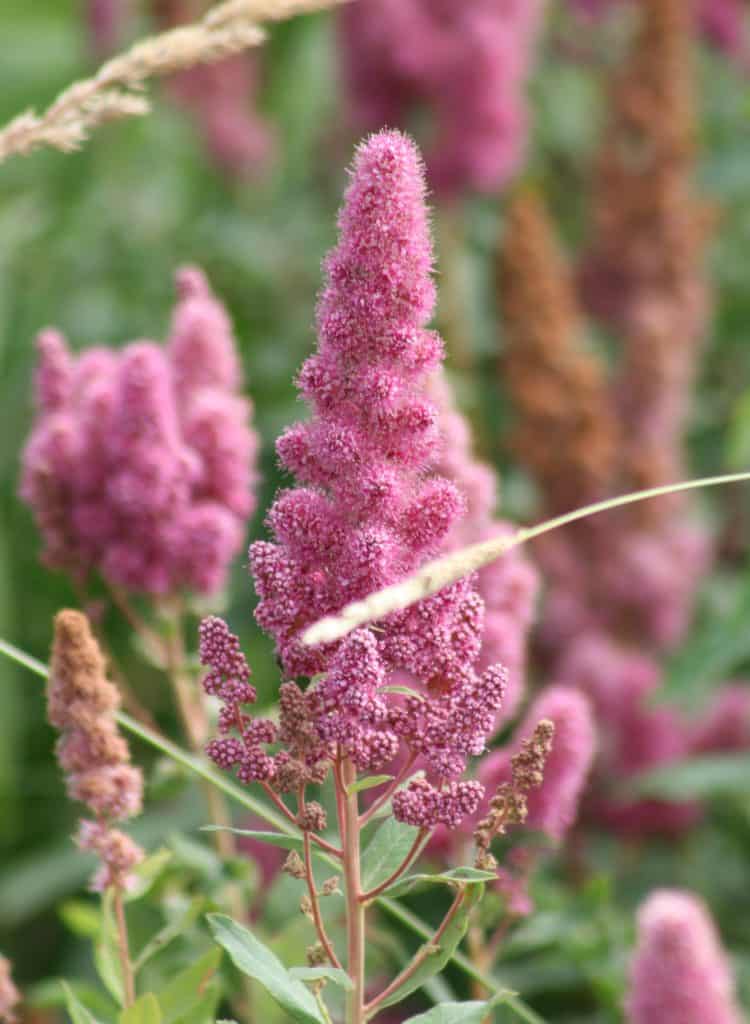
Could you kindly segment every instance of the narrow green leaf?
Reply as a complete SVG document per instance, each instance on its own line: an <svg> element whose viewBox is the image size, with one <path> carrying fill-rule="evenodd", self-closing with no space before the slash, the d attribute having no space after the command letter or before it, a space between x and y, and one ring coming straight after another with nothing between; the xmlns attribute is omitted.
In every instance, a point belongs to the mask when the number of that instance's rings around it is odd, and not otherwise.
<svg viewBox="0 0 750 1024"><path fill-rule="evenodd" d="M399 822L394 817L388 817L378 829L364 851L362 857L362 883L365 891L371 890L384 882L401 864L411 849L419 831L416 827Z"/></svg>
<svg viewBox="0 0 750 1024"><path fill-rule="evenodd" d="M484 888L482 884L467 885L462 903L440 938L439 943L431 949L425 959L411 976L380 1004L381 1009L399 1002L420 988L429 979L443 970L466 933L472 908L480 901Z"/></svg>
<svg viewBox="0 0 750 1024"><path fill-rule="evenodd" d="M490 1001L474 1001L459 1003L446 1003L438 1005L430 1010L408 1019L404 1024L483 1024L492 1007L502 1000L502 996L499 996Z"/></svg>
<svg viewBox="0 0 750 1024"><path fill-rule="evenodd" d="M80 937L92 939L99 933L101 925L101 917L99 905L81 900L70 900L62 904L58 911L58 915L69 930Z"/></svg>
<svg viewBox="0 0 750 1024"><path fill-rule="evenodd" d="M421 873L410 875L400 879L385 891L387 895L393 897L432 884L443 884L451 886L458 886L469 883L478 883L496 880L497 874L466 866L457 868L447 872L433 874Z"/></svg>
<svg viewBox="0 0 750 1024"><path fill-rule="evenodd" d="M67 1009L73 1024L100 1024L89 1010L79 1001L70 987L64 980L61 984L64 994Z"/></svg>
<svg viewBox="0 0 750 1024"><path fill-rule="evenodd" d="M320 966L316 967L294 967L289 970L289 975L297 980L305 982L313 982L321 980L328 980L348 991L353 990L353 983L348 974L340 968L336 968L329 966Z"/></svg>
<svg viewBox="0 0 750 1024"><path fill-rule="evenodd" d="M671 800L703 799L721 795L747 796L750 776L750 754L702 756L675 762L639 776L629 788L637 794Z"/></svg>
<svg viewBox="0 0 750 1024"><path fill-rule="evenodd" d="M195 1006L197 1000L202 994L215 974L222 957L221 948L213 948L193 964L183 970L157 994L163 1017L163 1024L171 1024L186 1017Z"/></svg>
<svg viewBox="0 0 750 1024"><path fill-rule="evenodd" d="M162 1024L162 1013L156 996L149 992L140 997L129 1007L121 1012L119 1019L119 1024Z"/></svg>
<svg viewBox="0 0 750 1024"><path fill-rule="evenodd" d="M378 689L378 692L395 694L407 696L416 696L423 700L424 695L419 693L417 690L408 686L399 684L389 684Z"/></svg>
<svg viewBox="0 0 750 1024"><path fill-rule="evenodd" d="M246 837L281 848L301 852L303 848L302 838L298 835L288 835L283 833L243 829L226 826L210 825L203 825L200 830L207 832L227 831L235 835Z"/></svg>
<svg viewBox="0 0 750 1024"><path fill-rule="evenodd" d="M452 962L470 978L476 981L498 998L502 997L503 1001L516 1017L528 1024L548 1024L543 1018L514 993L509 990L494 976L480 969L465 955L456 949L451 958ZM377 901L379 907L414 933L428 940L432 934L432 930L427 924L396 900L381 895Z"/></svg>
<svg viewBox="0 0 750 1024"><path fill-rule="evenodd" d="M346 790L347 794L351 795L360 792L376 787L393 780L394 776L386 774L363 777L350 785Z"/></svg>
<svg viewBox="0 0 750 1024"><path fill-rule="evenodd" d="M225 949L238 969L261 984L281 1007L295 1020L305 1024L326 1024L313 996L303 983L292 978L279 959L248 930L227 916L219 914L208 914L207 919L216 942Z"/></svg>

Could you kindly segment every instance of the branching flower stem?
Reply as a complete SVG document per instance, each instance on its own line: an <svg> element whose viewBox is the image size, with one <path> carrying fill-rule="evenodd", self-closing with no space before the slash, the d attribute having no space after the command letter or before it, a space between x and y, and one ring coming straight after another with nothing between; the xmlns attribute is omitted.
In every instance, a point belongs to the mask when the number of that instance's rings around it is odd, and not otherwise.
<svg viewBox="0 0 750 1024"><path fill-rule="evenodd" d="M390 799L408 775L416 760L416 754L412 753L397 775L364 813L360 815L360 829L364 827Z"/></svg>

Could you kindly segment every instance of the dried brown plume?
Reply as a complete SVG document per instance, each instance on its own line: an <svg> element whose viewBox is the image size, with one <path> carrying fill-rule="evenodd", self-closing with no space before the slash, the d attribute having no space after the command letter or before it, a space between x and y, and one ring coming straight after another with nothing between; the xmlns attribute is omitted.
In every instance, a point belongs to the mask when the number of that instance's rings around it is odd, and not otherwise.
<svg viewBox="0 0 750 1024"><path fill-rule="evenodd" d="M591 308L617 328L622 338L622 359L615 392L623 425L623 482L629 490L654 487L683 478L682 441L701 338L705 331L710 302L702 260L713 214L695 195L696 109L694 90L694 38L692 5L684 0L650 0L640 5L641 20L631 51L612 81L609 118L597 164L594 185L593 242L584 268L583 287ZM634 512L639 521L653 522L671 513L670 502L640 504Z"/></svg>
<svg viewBox="0 0 750 1024"><path fill-rule="evenodd" d="M616 461L617 427L607 392L606 369L594 351L586 347L573 284L542 200L530 191L519 192L511 202L499 273L500 294L504 318L506 347L502 371L518 415L513 445L521 461L532 470L544 494L547 512L557 514L604 496Z"/></svg>

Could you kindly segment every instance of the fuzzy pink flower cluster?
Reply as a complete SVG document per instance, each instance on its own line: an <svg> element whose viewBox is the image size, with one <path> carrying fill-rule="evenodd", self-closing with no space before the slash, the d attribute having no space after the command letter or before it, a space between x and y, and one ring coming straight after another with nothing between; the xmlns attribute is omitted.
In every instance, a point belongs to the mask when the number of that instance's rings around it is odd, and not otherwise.
<svg viewBox="0 0 750 1024"><path fill-rule="evenodd" d="M537 572L522 548L517 547L477 572L477 587L485 605L482 641L478 664L482 669L500 661L508 670L508 682L501 713L501 721L511 718L517 710L524 693L526 643L533 619L539 583ZM466 511L449 532L444 545L447 550L456 549L494 537L511 535L515 528L510 522L495 518L498 495L497 474L492 467L478 460L473 453L470 425L455 406L449 383L443 374L436 374L430 382L429 391L438 408L440 429L444 441L435 470L456 484L466 500Z"/></svg>
<svg viewBox="0 0 750 1024"><path fill-rule="evenodd" d="M276 445L282 465L297 477L300 486L280 492L267 517L275 542L257 541L249 551L259 602L255 618L274 638L284 675L318 677L304 694L288 683L287 701L294 704L298 732L309 737L294 759L319 764L321 743L329 757L340 747L360 770L375 770L392 761L402 747L425 765L429 779L414 781L394 798L394 811L399 819L428 827L441 822L452 827L478 807L482 786L460 779L469 756L482 753L502 703L507 672L496 664L479 674L475 667L482 643L483 605L472 580L463 580L411 608L324 648L303 647L299 636L305 626L384 585L399 580L440 549L465 505L457 487L438 475L426 475L439 453L438 413L425 391L427 376L441 363L443 348L439 336L425 328L435 301L423 169L415 145L399 132L381 132L359 147L339 222L340 242L326 260L327 285L318 304L319 349L303 365L297 384L314 411L311 420L288 428ZM407 673L418 689L404 699L388 693L387 686ZM257 757L249 774L274 782L277 766ZM232 747L226 767L236 764L240 749ZM243 670L234 673L246 685Z"/></svg>
<svg viewBox="0 0 750 1024"><path fill-rule="evenodd" d="M112 584L161 596L182 589L211 594L223 585L230 562L242 546L246 519L253 509L257 437L248 424L250 404L238 395L241 379L229 318L199 270L187 267L177 274L178 300L166 349L147 341L134 342L118 352L96 347L75 358L57 330L42 331L38 340L40 357L36 377L37 419L24 451L20 495L31 507L43 537L45 562L81 578L96 569Z"/></svg>
<svg viewBox="0 0 750 1024"><path fill-rule="evenodd" d="M630 973L630 990L625 1004L628 1024L741 1024L743 1018L736 1004L731 970L714 924L705 905L690 893L677 890L657 890L647 899L638 912L638 942Z"/></svg>
<svg viewBox="0 0 750 1024"><path fill-rule="evenodd" d="M541 0L474 0L470 3L456 3L452 0L370 0L345 6L341 14L342 55L354 113L361 126L370 129L406 123L415 107L426 106L435 116L434 142L427 159L431 184L444 196L470 189L493 192L516 171L523 158L527 133L524 89L542 12Z"/></svg>

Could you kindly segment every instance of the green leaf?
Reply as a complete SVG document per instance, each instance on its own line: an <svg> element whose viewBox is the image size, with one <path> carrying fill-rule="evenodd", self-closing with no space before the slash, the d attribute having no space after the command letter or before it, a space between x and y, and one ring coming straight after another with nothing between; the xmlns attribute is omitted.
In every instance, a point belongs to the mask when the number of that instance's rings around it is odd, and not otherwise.
<svg viewBox="0 0 750 1024"><path fill-rule="evenodd" d="M347 794L351 795L360 792L376 787L393 780L394 776L386 774L363 777L350 785L346 789Z"/></svg>
<svg viewBox="0 0 750 1024"><path fill-rule="evenodd" d="M238 969L261 984L281 1007L294 1019L305 1024L326 1024L313 996L303 983L291 977L279 959L248 930L227 916L219 914L208 914L207 919L216 942L224 948Z"/></svg>
<svg viewBox="0 0 750 1024"><path fill-rule="evenodd" d="M428 954L413 974L388 997L379 1004L381 1009L399 1002L418 989L429 979L443 970L465 935L467 930L472 909L480 901L484 888L483 884L471 884L466 887L462 903L443 933L438 944L430 948Z"/></svg>
<svg viewBox="0 0 750 1024"><path fill-rule="evenodd" d="M303 842L301 836L288 835L283 833L241 829L227 826L205 825L200 829L207 832L228 831L235 835L246 837L278 847L299 852L303 850Z"/></svg>
<svg viewBox="0 0 750 1024"><path fill-rule="evenodd" d="M197 996L201 995L217 971L222 955L221 949L213 948L198 960L182 971L163 989L157 994L163 1017L163 1024L171 1024L185 1017L195 1007Z"/></svg>
<svg viewBox="0 0 750 1024"><path fill-rule="evenodd" d="M59 916L67 928L76 935L88 939L93 939L99 932L101 925L101 916L98 904L81 900L71 900L65 902L58 911Z"/></svg>
<svg viewBox="0 0 750 1024"><path fill-rule="evenodd" d="M750 776L750 754L735 755L716 755L697 757L675 762L639 776L627 789L641 795L670 800L703 799L723 795L747 796Z"/></svg>
<svg viewBox="0 0 750 1024"><path fill-rule="evenodd" d="M364 851L361 864L363 890L369 891L381 884L399 867L411 849L419 831L416 827L399 822L390 816L378 829Z"/></svg>
<svg viewBox="0 0 750 1024"><path fill-rule="evenodd" d="M416 696L423 700L424 695L419 693L418 691L405 685L396 684L390 685L391 684L378 688L378 692L383 693L395 694L407 696Z"/></svg>
<svg viewBox="0 0 750 1024"><path fill-rule="evenodd" d="M445 1003L437 1006L426 1012L408 1019L404 1024L483 1024L492 1007L502 1000L502 994L490 1001L475 1001L459 1003Z"/></svg>
<svg viewBox="0 0 750 1024"><path fill-rule="evenodd" d="M317 967L296 967L289 969L289 975L298 980L305 982L313 982L321 980L328 980L348 991L353 990L353 982L347 973L342 969L329 966L319 966Z"/></svg>
<svg viewBox="0 0 750 1024"><path fill-rule="evenodd" d="M397 881L385 891L387 895L392 897L432 884L443 884L451 886L459 886L465 884L492 881L497 878L497 874L466 866L457 868L447 872L433 874L421 873L410 875Z"/></svg>
<svg viewBox="0 0 750 1024"><path fill-rule="evenodd" d="M121 1012L119 1019L119 1024L162 1024L162 1014L159 1003L155 995L149 992L140 997L129 1007Z"/></svg>
<svg viewBox="0 0 750 1024"><path fill-rule="evenodd" d="M61 984L64 994L67 1009L73 1024L100 1024L93 1015L77 998L70 987L66 982L62 981Z"/></svg>

